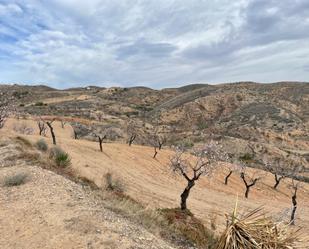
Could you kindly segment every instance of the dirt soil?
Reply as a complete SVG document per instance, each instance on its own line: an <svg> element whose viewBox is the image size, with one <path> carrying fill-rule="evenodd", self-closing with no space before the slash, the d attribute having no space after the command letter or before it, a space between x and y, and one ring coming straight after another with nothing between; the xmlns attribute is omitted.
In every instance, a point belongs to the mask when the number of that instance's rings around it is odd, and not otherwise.
<svg viewBox="0 0 309 249"><path fill-rule="evenodd" d="M134 245L134 238L128 236L121 240L114 234L103 227L109 225L113 229L122 229L120 225L115 228L105 220L103 214L94 212L90 214L81 212L85 207L86 198L79 199L79 189L70 191L71 187L58 190L57 176L45 171L42 176L33 175L37 182L32 181L10 195L10 189L1 188L1 207L0 222L6 224L1 226L2 241L10 241L9 248L33 248L31 244L24 244L29 239L37 236L42 238L42 247L50 243L57 243L58 239L64 243L60 245L54 244L58 248L65 248L65 243L72 243L72 248L85 248L86 243L105 243L111 235L113 241L118 241L125 246L129 244ZM59 145L72 156L72 167L80 175L94 181L98 185L103 185L103 177L106 172L111 172L122 179L130 196L151 208L168 207L177 207L179 203L179 196L187 183L180 177L173 175L168 166L169 159L173 153L170 149L164 149L158 153L157 159L152 158L154 148L135 145L130 147L125 144L107 143L103 145L104 153L100 152L98 143L82 140L72 140L72 128L67 124L63 130L59 121L54 123L55 131ZM228 187L224 185L225 168L220 168L212 178L203 177L193 189L188 201L188 207L195 215L203 220L208 227L210 222L215 223L216 231L222 231L225 226L225 213L231 213L237 199L240 211L251 209L261 206L272 216L276 219L288 221L291 207L291 190L288 179L283 180L277 191L272 189L274 180L271 174L262 171L258 172L265 176L251 191L248 199L244 198L244 186L239 176L235 174L231 176ZM309 236L309 184L302 183L298 196L298 205L296 225L302 227L305 234ZM79 238L63 233L58 233L58 228L79 230L80 223L88 221L91 223L87 236ZM19 120L9 119L0 135L17 135L12 130L13 126L21 122L33 127L38 134L36 123L31 120ZM37 135L23 135L28 139L34 142L41 138ZM25 228L27 222L33 222L32 228ZM19 236L13 240L9 238L12 233ZM6 174L11 169L3 169L0 174ZM149 248L169 248L166 244L161 247L146 247ZM50 145L51 141L48 133L46 139ZM43 222L51 222L51 226L45 226ZM82 231L73 231L74 236ZM19 228L12 224L21 224ZM73 215L79 212L78 218ZM153 237L153 245L157 245ZM60 194L56 191L65 191ZM37 204L36 208L30 207ZM106 237L103 231L107 231ZM56 212L55 206L59 207ZM95 232L100 229L101 233ZM45 212L40 214L34 212ZM37 184L42 181L42 185ZM145 235L145 231L140 231Z"/></svg>
<svg viewBox="0 0 309 249"><path fill-rule="evenodd" d="M1 159L0 176L0 235L0 248L11 249L48 248L52 249L85 248L89 249L96 248L104 248L108 249L121 248L137 248L170 249L174 248L164 241L137 225L104 207L101 202L96 200L89 191L85 191L82 186L78 185L64 177L38 167L28 165L21 161L15 161L15 165L4 164ZM6 176L10 176L22 172L28 175L27 182L21 186L7 187L3 186L3 180ZM9 145L0 148L1 157L11 156L13 147Z"/></svg>

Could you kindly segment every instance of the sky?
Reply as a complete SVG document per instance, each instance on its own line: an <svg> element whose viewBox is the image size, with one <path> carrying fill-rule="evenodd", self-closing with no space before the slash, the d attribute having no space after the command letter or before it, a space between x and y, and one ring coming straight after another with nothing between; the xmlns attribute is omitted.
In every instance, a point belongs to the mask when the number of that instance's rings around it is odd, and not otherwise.
<svg viewBox="0 0 309 249"><path fill-rule="evenodd" d="M0 0L0 83L46 84L58 88L63 88L92 85L107 86L133 86L140 85L156 88L172 87L195 83L219 83L243 81L269 82L284 81L309 81L309 0L142 0Z"/></svg>

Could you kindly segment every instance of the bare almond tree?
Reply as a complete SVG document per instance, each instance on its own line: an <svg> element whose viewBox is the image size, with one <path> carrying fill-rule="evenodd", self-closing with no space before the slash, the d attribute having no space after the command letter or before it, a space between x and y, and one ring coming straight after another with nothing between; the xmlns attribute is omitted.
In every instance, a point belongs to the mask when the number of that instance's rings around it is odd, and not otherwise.
<svg viewBox="0 0 309 249"><path fill-rule="evenodd" d="M45 121L45 122L47 125L49 127L53 142L54 145L56 145L56 137L54 131L54 127L53 129L52 123L56 120L54 119L50 121Z"/></svg>
<svg viewBox="0 0 309 249"><path fill-rule="evenodd" d="M46 132L47 128L44 121L40 120L38 120L37 123L39 130L39 135L42 136L46 136Z"/></svg>
<svg viewBox="0 0 309 249"><path fill-rule="evenodd" d="M157 158L156 157L158 153L158 150L161 150L163 145L167 142L167 138L164 134L160 134L156 128L154 132L155 133L151 135L150 142L154 149L154 153L153 158Z"/></svg>
<svg viewBox="0 0 309 249"><path fill-rule="evenodd" d="M183 149L177 149L174 155L170 160L170 166L173 172L182 176L186 179L187 185L180 196L181 198L180 206L182 210L187 210L187 200L189 196L191 190L202 175L206 176L210 176L214 169L215 163L219 161L221 156L220 152L220 148L216 142L212 141L210 143L197 150L194 151L192 155L185 154Z"/></svg>
<svg viewBox="0 0 309 249"><path fill-rule="evenodd" d="M97 126L92 128L94 137L98 138L99 147L101 152L103 152L103 144L104 140L108 139L113 140L119 135L116 130L115 130L113 126L109 125L103 125L101 126Z"/></svg>
<svg viewBox="0 0 309 249"><path fill-rule="evenodd" d="M292 194L291 198L292 204L292 209L291 213L290 222L291 225L295 225L295 218L297 207L297 194L298 190L300 187L300 183L295 181L292 178L291 181Z"/></svg>
<svg viewBox="0 0 309 249"><path fill-rule="evenodd" d="M235 161L233 161L227 165L228 172L224 179L224 184L227 185L228 185L228 181L230 177L233 173L238 172L241 170L239 166L239 163ZM226 156L226 161L229 161L229 157L227 153Z"/></svg>
<svg viewBox="0 0 309 249"><path fill-rule="evenodd" d="M258 181L262 179L262 175L257 169L251 168L251 172L249 173L247 169L247 166L244 164L243 166L242 164L240 176L243 181L244 184L246 188L245 193L245 198L248 198L250 190L253 186L255 186Z"/></svg>
<svg viewBox="0 0 309 249"><path fill-rule="evenodd" d="M266 169L268 171L274 175L274 178L275 182L273 186L274 190L275 188L276 190L280 183L284 178L296 176L301 170L301 163L297 158L289 157L285 158L281 157L277 157L271 158L271 157L267 155L263 157L263 162Z"/></svg>
<svg viewBox="0 0 309 249"><path fill-rule="evenodd" d="M131 146L135 139L136 139L138 131L137 130L135 122L132 120L130 121L129 122L127 126L127 134L128 138L127 142L129 146Z"/></svg>

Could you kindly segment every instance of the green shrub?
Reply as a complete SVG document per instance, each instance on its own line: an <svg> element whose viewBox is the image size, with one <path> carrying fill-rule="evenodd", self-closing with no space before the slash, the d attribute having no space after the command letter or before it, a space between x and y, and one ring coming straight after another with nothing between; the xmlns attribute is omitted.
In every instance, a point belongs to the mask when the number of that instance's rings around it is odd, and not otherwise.
<svg viewBox="0 0 309 249"><path fill-rule="evenodd" d="M182 148L189 149L193 147L194 147L194 143L190 140L188 139L184 139L186 140L183 140L179 142L176 143L176 146L178 146Z"/></svg>
<svg viewBox="0 0 309 249"><path fill-rule="evenodd" d="M71 159L69 155L69 154L64 151L59 147L53 147L50 151L50 158L53 159L58 167L64 168L70 165L71 163Z"/></svg>
<svg viewBox="0 0 309 249"><path fill-rule="evenodd" d="M42 102L37 102L33 105L38 106L44 106L44 103Z"/></svg>
<svg viewBox="0 0 309 249"><path fill-rule="evenodd" d="M246 153L238 158L242 161L248 162L253 160L254 156L252 154Z"/></svg>
<svg viewBox="0 0 309 249"><path fill-rule="evenodd" d="M48 146L45 140L44 139L40 139L35 143L37 144L35 144L38 150L45 152L48 150Z"/></svg>
<svg viewBox="0 0 309 249"><path fill-rule="evenodd" d="M14 186L18 186L23 184L26 183L26 182L28 178L29 177L27 173L21 172L20 172L13 175L7 176L4 179L4 186L9 187Z"/></svg>

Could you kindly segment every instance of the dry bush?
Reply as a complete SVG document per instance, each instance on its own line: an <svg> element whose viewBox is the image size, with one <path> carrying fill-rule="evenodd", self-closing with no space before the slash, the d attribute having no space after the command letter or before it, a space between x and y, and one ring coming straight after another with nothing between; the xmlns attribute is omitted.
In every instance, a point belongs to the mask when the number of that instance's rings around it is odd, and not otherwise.
<svg viewBox="0 0 309 249"><path fill-rule="evenodd" d="M110 172L109 172L104 175L104 179L105 189L109 191L113 191L119 193L124 193L125 191L125 186L123 182L120 178L116 177L113 177L112 173Z"/></svg>
<svg viewBox="0 0 309 249"><path fill-rule="evenodd" d="M163 216L167 220L169 225L173 232L184 238L192 244L200 248L212 248L216 243L216 239L213 232L206 228L203 223L192 214L188 209L182 210L179 208L172 209L161 209L160 212Z"/></svg>
<svg viewBox="0 0 309 249"><path fill-rule="evenodd" d="M266 216L262 209L258 208L246 214L239 217L236 213L236 209L235 207L233 214L227 217L227 227L220 238L216 249L272 249L276 248L285 249L289 249L296 248L295 245L299 240L299 230L290 230L288 226L281 223L274 222L271 218Z"/></svg>
<svg viewBox="0 0 309 249"><path fill-rule="evenodd" d="M35 143L37 149L41 151L46 152L48 149L48 145L44 139L39 139L36 143L36 145Z"/></svg>
<svg viewBox="0 0 309 249"><path fill-rule="evenodd" d="M27 139L23 137L19 136L17 136L16 138L15 136L15 141L19 143L23 148L30 148L32 147L32 143Z"/></svg>
<svg viewBox="0 0 309 249"><path fill-rule="evenodd" d="M26 173L22 172L19 172L12 175L6 176L4 179L3 185L7 187L18 186L24 184L25 184L29 177L30 176Z"/></svg>

